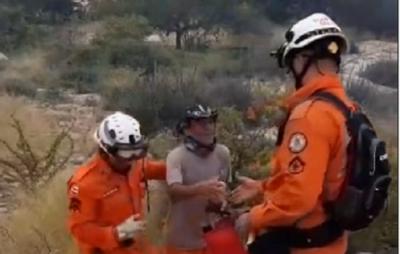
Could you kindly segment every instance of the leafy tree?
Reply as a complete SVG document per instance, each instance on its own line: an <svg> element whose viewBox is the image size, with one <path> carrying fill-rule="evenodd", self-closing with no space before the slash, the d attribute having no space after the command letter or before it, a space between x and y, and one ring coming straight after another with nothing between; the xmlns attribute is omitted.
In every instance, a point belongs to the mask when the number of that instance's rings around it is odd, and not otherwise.
<svg viewBox="0 0 400 254"><path fill-rule="evenodd" d="M65 20L65 18L73 14L74 2L70 0L19 0L17 1L5 0L5 4L4 2L3 5L11 7L17 7L22 8L24 12L25 18L34 23L44 23L53 24L59 20Z"/></svg>
<svg viewBox="0 0 400 254"><path fill-rule="evenodd" d="M108 0L106 1L90 1L90 7L88 13L88 15L91 19L100 20L104 19L106 17L121 17L128 16L133 14L135 9L136 1L128 0L122 0L114 1Z"/></svg>
<svg viewBox="0 0 400 254"><path fill-rule="evenodd" d="M182 49L182 39L184 35L193 30L202 29L209 31L217 25L222 24L227 20L232 17L232 6L234 6L237 1L227 0L195 0L191 1L183 0L139 0L137 3L137 9L139 13L147 18L151 25L164 32L168 35L171 33L176 33L176 49Z"/></svg>

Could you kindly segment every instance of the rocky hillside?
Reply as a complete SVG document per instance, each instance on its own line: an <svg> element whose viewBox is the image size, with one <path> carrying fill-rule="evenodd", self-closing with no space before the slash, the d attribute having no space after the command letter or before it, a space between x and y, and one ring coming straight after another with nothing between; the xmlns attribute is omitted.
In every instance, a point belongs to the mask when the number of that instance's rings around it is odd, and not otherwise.
<svg viewBox="0 0 400 254"><path fill-rule="evenodd" d="M355 54L350 54L344 57L343 62L343 77L346 82L350 79L357 79L364 85L374 88L379 93L391 93L396 91L397 89L392 88L384 86L380 84L373 83L372 81L368 80L360 75L370 66L378 63L384 61L390 61L397 62L398 56L398 44L393 42L375 41L365 41L358 44L358 50L360 51Z"/></svg>

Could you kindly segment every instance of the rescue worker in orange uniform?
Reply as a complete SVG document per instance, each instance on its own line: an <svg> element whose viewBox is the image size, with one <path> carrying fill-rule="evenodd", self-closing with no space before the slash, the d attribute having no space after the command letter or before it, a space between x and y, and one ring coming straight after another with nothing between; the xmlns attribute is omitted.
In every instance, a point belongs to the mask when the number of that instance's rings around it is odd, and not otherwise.
<svg viewBox="0 0 400 254"><path fill-rule="evenodd" d="M338 25L323 13L316 13L299 21L290 28L285 35L286 41L275 54L281 67L288 69L294 78L296 90L285 102L288 113L284 124L280 128L276 149L272 160L270 177L262 182L244 177L240 178L242 184L232 192L231 202L238 203L251 199L262 192L264 199L263 203L252 207L249 212L241 215L237 221L237 228L241 233L255 232L255 241L249 245L249 253L255 254L280 253L311 254L344 254L347 248L347 234L331 218L324 204L337 198L345 178L346 148L349 139L343 114L333 105L323 100L314 100L312 96L318 92L327 92L334 95L344 102L353 111L356 105L347 97L338 74L340 66L341 54L345 52L347 47L347 39Z"/></svg>
<svg viewBox="0 0 400 254"><path fill-rule="evenodd" d="M81 166L71 178L68 183L69 212L68 221L68 227L82 254L122 254L149 253L150 249L143 236L145 228L141 201L144 195L144 189L142 183L147 179L165 179L166 169L164 162L152 161L146 158L147 148L144 138L141 134L139 122L132 117L121 112L117 112L106 117L101 123L94 134L98 147L98 152L85 165Z"/></svg>

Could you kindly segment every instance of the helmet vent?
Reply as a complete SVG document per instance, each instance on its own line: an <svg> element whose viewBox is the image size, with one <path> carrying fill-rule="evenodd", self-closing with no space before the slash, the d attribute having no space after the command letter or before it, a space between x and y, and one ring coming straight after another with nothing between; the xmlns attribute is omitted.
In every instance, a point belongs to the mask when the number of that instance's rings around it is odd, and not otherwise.
<svg viewBox="0 0 400 254"><path fill-rule="evenodd" d="M136 143L134 135L129 135L129 141L131 144L135 144Z"/></svg>
<svg viewBox="0 0 400 254"><path fill-rule="evenodd" d="M116 134L114 130L110 129L112 130L109 130L109 134L112 139L115 139L116 138Z"/></svg>
<svg viewBox="0 0 400 254"><path fill-rule="evenodd" d="M294 32L292 31L287 31L285 35L285 38L287 42L291 42L294 37Z"/></svg>

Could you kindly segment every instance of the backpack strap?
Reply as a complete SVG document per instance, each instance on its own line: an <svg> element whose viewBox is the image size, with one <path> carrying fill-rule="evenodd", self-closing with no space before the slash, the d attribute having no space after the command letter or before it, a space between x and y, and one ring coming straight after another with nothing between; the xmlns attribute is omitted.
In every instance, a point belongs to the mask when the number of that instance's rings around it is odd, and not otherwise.
<svg viewBox="0 0 400 254"><path fill-rule="evenodd" d="M280 124L278 128L278 134L277 139L275 145L277 147L279 147L281 144L283 140L284 131L287 123L290 117L291 112L288 112L284 119L283 120Z"/></svg>
<svg viewBox="0 0 400 254"><path fill-rule="evenodd" d="M329 102L329 103L334 105L338 110L340 110L347 120L348 119L351 117L352 113L352 112L348 106L340 99L336 96L331 93L322 91L320 91L313 94L312 97L318 100L321 100Z"/></svg>
<svg viewBox="0 0 400 254"><path fill-rule="evenodd" d="M352 118L354 113L361 113L361 117L363 121L364 121L368 124L370 128L374 129L372 123L369 119L364 113L361 108L358 104L354 104L356 108L354 112L340 99L336 96L328 92L320 91L318 91L312 95L312 98L319 100L322 100L334 105L338 110L340 110L345 117L347 122L348 121ZM352 133L351 131L353 130L355 126L354 126L349 122L347 123L351 125L347 126L350 131L350 135Z"/></svg>
<svg viewBox="0 0 400 254"><path fill-rule="evenodd" d="M347 120L351 117L352 113L352 112L346 104L340 99L334 95L328 92L320 91L316 91L311 97L311 99L318 100L322 100L334 105L338 110L340 110ZM280 146L283 140L283 136L286 125L289 119L292 112L288 112L285 119L283 120L279 126L278 131L278 135L277 140L275 146Z"/></svg>
<svg viewBox="0 0 400 254"><path fill-rule="evenodd" d="M311 96L311 97L317 100L320 100L325 101L331 104L337 108L343 115L346 119L347 123L346 122L347 129L349 132L350 130L349 135L353 135L351 133L351 126L348 125L353 113L347 105L340 99L336 96L328 92L322 91L318 91ZM353 145L349 144L346 148L347 157L346 164L346 169L349 169L353 163L353 159L351 155L352 151ZM335 200L326 200L323 204L324 208L327 213L332 215L333 213ZM349 180L348 176L347 175L344 183L343 183L341 188L342 188L346 185Z"/></svg>

